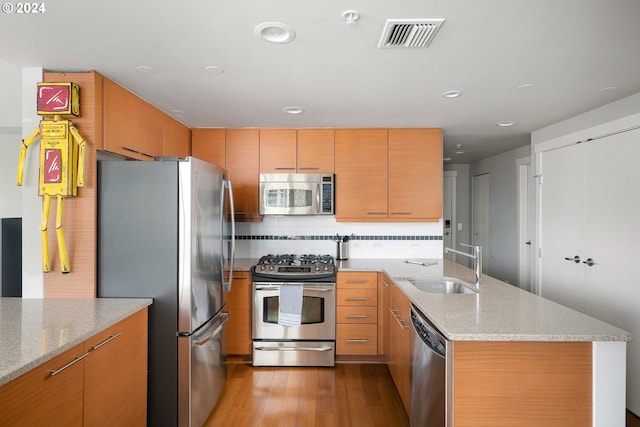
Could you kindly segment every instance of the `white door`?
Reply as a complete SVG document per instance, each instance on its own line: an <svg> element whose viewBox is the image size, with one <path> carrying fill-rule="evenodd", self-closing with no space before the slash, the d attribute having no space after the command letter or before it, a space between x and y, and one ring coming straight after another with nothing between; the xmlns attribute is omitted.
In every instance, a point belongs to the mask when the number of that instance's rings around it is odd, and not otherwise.
<svg viewBox="0 0 640 427"><path fill-rule="evenodd" d="M443 174L443 247L455 248L456 242L455 232L456 230L456 183L457 171L444 171ZM443 255L445 258L452 259L453 253L447 253Z"/></svg>
<svg viewBox="0 0 640 427"><path fill-rule="evenodd" d="M581 145L576 144L571 146L542 153L541 160L542 181L541 186L541 204L540 246L542 253L540 264L541 269L539 290L540 295L574 309L584 312L584 296L583 292L584 270L581 266L584 247L584 156Z"/></svg>
<svg viewBox="0 0 640 427"><path fill-rule="evenodd" d="M522 289L531 291L531 227L529 203L529 199L532 192L530 188L532 175L530 157L519 159L516 162L518 170L518 286Z"/></svg>
<svg viewBox="0 0 640 427"><path fill-rule="evenodd" d="M482 246L482 272L489 274L490 245L489 222L489 174L472 176L472 240L471 244Z"/></svg>
<svg viewBox="0 0 640 427"><path fill-rule="evenodd" d="M585 148L585 189L586 193L585 218L585 244L584 261L592 260L594 265L582 264L585 271L585 313L631 332L635 337L627 346L627 408L640 415L640 284L638 272L640 245L640 192L638 188L637 160L640 153L640 128L584 144Z"/></svg>

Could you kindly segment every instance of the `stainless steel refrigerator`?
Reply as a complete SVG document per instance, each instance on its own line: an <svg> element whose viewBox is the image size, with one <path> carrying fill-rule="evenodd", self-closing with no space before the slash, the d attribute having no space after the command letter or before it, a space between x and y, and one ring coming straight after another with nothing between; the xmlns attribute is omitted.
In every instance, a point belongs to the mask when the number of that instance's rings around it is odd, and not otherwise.
<svg viewBox="0 0 640 427"><path fill-rule="evenodd" d="M223 169L195 158L163 158L148 162L128 161L101 161L98 165L98 265L97 292L99 297L153 297L149 323L148 426L200 427L214 408L226 381L226 354L223 343L224 326L230 318L225 308L226 294L231 287L234 245L233 198L231 187Z"/></svg>

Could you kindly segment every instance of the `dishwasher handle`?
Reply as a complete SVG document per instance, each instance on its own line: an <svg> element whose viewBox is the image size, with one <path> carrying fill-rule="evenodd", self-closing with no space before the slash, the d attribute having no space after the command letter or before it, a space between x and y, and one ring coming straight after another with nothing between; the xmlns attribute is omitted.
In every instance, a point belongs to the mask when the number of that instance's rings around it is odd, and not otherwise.
<svg viewBox="0 0 640 427"><path fill-rule="evenodd" d="M424 343L431 350L435 353L444 358L446 357L447 341L445 337L417 310L413 304L411 305L410 316L414 331L417 335Z"/></svg>

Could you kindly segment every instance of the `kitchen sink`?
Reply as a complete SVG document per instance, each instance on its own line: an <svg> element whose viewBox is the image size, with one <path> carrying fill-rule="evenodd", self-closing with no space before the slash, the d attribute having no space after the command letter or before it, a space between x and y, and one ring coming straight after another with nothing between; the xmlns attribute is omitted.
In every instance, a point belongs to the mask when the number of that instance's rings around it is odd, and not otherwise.
<svg viewBox="0 0 640 427"><path fill-rule="evenodd" d="M409 279L410 282L418 289L424 292L446 294L476 294L480 292L479 290L472 286L456 279L452 278L448 278L435 279Z"/></svg>

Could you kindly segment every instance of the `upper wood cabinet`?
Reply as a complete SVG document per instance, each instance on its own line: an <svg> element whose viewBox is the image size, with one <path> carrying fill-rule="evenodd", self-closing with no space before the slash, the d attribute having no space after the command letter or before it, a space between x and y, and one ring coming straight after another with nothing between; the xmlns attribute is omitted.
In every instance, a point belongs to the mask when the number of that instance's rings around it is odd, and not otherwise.
<svg viewBox="0 0 640 427"><path fill-rule="evenodd" d="M139 152L140 99L132 93L108 79L104 79L103 88L104 140L103 138L104 150L124 156L139 159L145 158Z"/></svg>
<svg viewBox="0 0 640 427"><path fill-rule="evenodd" d="M191 129L191 148L192 156L217 165L223 168L226 168L225 153L225 129Z"/></svg>
<svg viewBox="0 0 640 427"><path fill-rule="evenodd" d="M335 197L336 205L336 220L341 221L380 221L388 218L388 179L387 156L387 129L335 129L335 163L336 185Z"/></svg>
<svg viewBox="0 0 640 427"><path fill-rule="evenodd" d="M334 129L260 129L260 173L334 173Z"/></svg>
<svg viewBox="0 0 640 427"><path fill-rule="evenodd" d="M334 173L334 153L335 145L334 141L335 135L334 129L297 129L297 171L300 173Z"/></svg>
<svg viewBox="0 0 640 427"><path fill-rule="evenodd" d="M189 129L185 126L171 117L165 114L163 122L163 134L162 143L163 141L162 154L165 156L175 156L183 158L190 155L190 146Z"/></svg>
<svg viewBox="0 0 640 427"><path fill-rule="evenodd" d="M139 154L151 161L154 157L163 155L163 126L165 114L154 106L143 100L139 100L139 138L137 148Z"/></svg>
<svg viewBox="0 0 640 427"><path fill-rule="evenodd" d="M388 129L389 180L389 218L395 221L411 220L430 221L438 221L442 214L442 137L440 129Z"/></svg>
<svg viewBox="0 0 640 427"><path fill-rule="evenodd" d="M335 153L336 175L336 220L341 221L378 221L385 222L424 221L438 221L441 216L442 204L442 138L440 129L345 129L336 131Z"/></svg>
<svg viewBox="0 0 640 427"><path fill-rule="evenodd" d="M295 173L297 169L296 164L296 144L297 138L295 129L260 129L260 173Z"/></svg>
<svg viewBox="0 0 640 427"><path fill-rule="evenodd" d="M259 131L255 129L226 129L225 134L225 151L226 169L233 186L236 217L237 221L257 221L262 219L259 213Z"/></svg>

